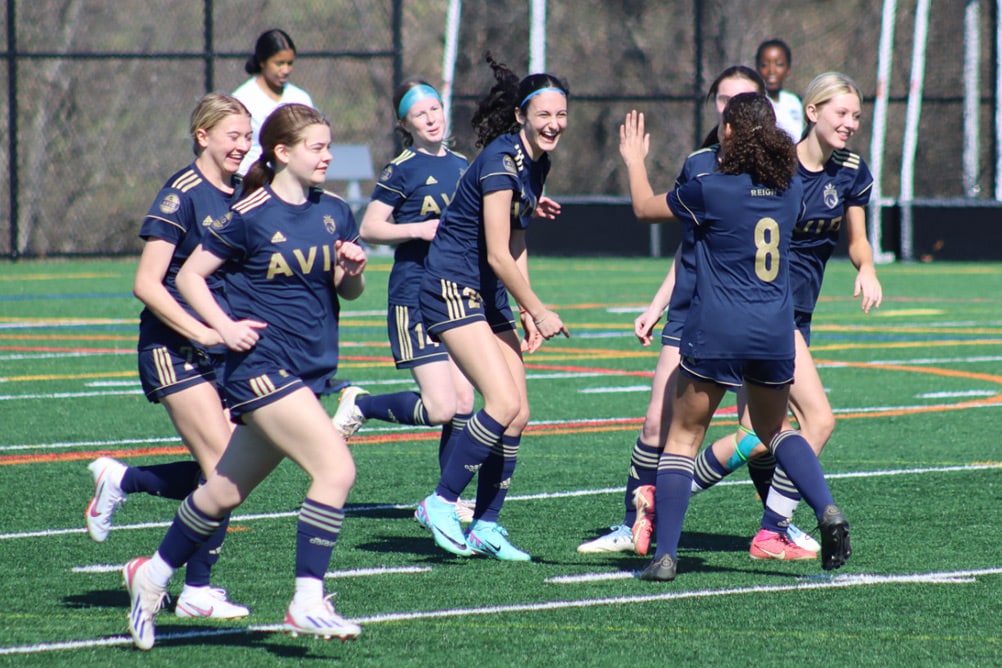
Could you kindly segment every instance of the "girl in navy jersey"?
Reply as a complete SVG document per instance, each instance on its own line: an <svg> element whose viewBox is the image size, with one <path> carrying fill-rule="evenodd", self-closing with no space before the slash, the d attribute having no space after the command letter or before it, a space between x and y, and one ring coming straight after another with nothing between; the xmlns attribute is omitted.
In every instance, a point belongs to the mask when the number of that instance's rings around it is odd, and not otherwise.
<svg viewBox="0 0 1002 668"><path fill-rule="evenodd" d="M695 234L693 228L686 227L670 270L645 312L635 319L634 332L644 347L651 344L653 331L667 307L667 318L661 334L662 346L652 380L650 397L642 430L632 450L624 497L625 513L623 524L610 527L610 531L579 546L577 551L584 553L634 551L646 555L653 530L653 492L662 440L662 424L670 421L670 403L665 402L665 391L679 364L679 342L688 311L695 281ZM709 88L705 101L713 104L719 120L728 101L735 95L751 92L766 94L765 85L758 73L746 66L731 66L721 72ZM676 188L696 177L716 170L719 154L717 127L705 139L702 148L688 156L675 183ZM752 434L742 439L742 450L750 451L758 441ZM764 480L762 488L763 498L768 489L768 480ZM647 497L637 495L637 489L648 491ZM640 222L659 223L663 220L644 220ZM636 502L640 503L641 511L638 517Z"/></svg>
<svg viewBox="0 0 1002 668"><path fill-rule="evenodd" d="M790 394L790 407L801 432L819 455L833 433L835 418L809 349L811 318L820 293L825 268L843 227L846 231L849 258L857 269L853 291L865 313L881 304L882 290L874 265L871 246L866 235L865 213L873 178L861 156L847 149L848 141L858 128L862 97L856 84L845 74L830 72L818 76L809 84L804 97L805 112L809 125L803 139L797 144L798 175L804 185L806 213L795 229L791 242L790 265L796 323L796 376ZM793 560L814 558L814 554L789 543L789 526L801 496L780 466L776 471L771 488L765 496L766 506L760 530L751 543L750 553L753 558ZM697 478L718 458L733 456L730 441L717 441L710 451L701 452L697 466ZM699 483L704 488L716 483L730 471L721 469L718 475L703 478Z"/></svg>
<svg viewBox="0 0 1002 668"><path fill-rule="evenodd" d="M145 241L134 281L134 294L145 304L140 316L138 355L140 380L149 401L163 404L183 442L196 460L145 466L129 466L104 456L89 464L96 488L85 514L89 536L99 543L107 539L115 513L128 494L138 492L180 500L196 489L202 474L212 472L233 430L216 386L225 348L218 333L195 316L175 286L175 277L182 264L201 241L207 222L224 214L238 194L232 179L250 145L250 114L240 102L231 96L214 93L203 96L192 112L190 125L195 161L169 178L143 221L139 234ZM185 585L174 609L178 617L238 618L248 615L248 608L229 602L224 589L209 586L211 570L218 558L228 523L228 515L186 567ZM222 300L220 280L212 283L213 292Z"/></svg>
<svg viewBox="0 0 1002 668"><path fill-rule="evenodd" d="M432 533L436 544L454 554L466 556L478 553L504 560L528 561L532 557L512 544L497 519L514 471L521 434L530 418L522 353L536 351L543 340L568 331L557 314L546 307L530 286L525 231L532 214L553 218L560 208L541 193L550 166L549 153L556 147L567 122L567 85L550 74L534 74L522 79L487 54L496 82L472 119L483 151L464 173L451 204L443 213L427 257L420 293L420 306L428 333L443 342L452 358L484 398L484 405L464 426L435 491L418 505L418 518ZM476 473L478 478L474 521L465 535L455 511L455 502ZM520 345L509 301L509 292L518 305L526 338Z"/></svg>
<svg viewBox="0 0 1002 668"><path fill-rule="evenodd" d="M393 105L404 150L383 168L361 223L360 235L367 243L395 245L394 264L389 277L387 326L396 368L410 370L420 389L373 396L357 386L344 389L334 420L335 425L347 439L369 418L407 424L443 426L439 450L440 467L444 467L451 450L449 446L472 414L474 399L473 387L449 357L445 347L428 335L421 314L418 297L425 260L443 210L450 202L460 177L468 165L465 157L450 150L447 145L445 114L439 93L426 81L415 79L403 82L394 95ZM456 508L472 515L472 508L464 505Z"/></svg>
<svg viewBox="0 0 1002 668"><path fill-rule="evenodd" d="M816 513L821 528L823 569L839 568L851 554L847 521L833 501L816 456L807 441L788 424L787 402L794 371L793 305L787 256L794 226L800 218L803 190L795 176L796 154L792 140L775 126L775 115L767 98L757 94L741 94L729 100L720 126L721 156L717 172L703 175L665 195L654 195L643 163L649 146L642 115L631 111L621 129L621 153L628 169L633 210L639 219L675 218L700 230L696 238L696 284L679 346L682 359L676 385L669 390L673 416L659 462L655 500L658 543L654 559L641 574L640 579L670 581L676 577L678 543L690 496L695 458L711 417L727 388L745 384L750 415L757 435L789 473Z"/></svg>
<svg viewBox="0 0 1002 668"><path fill-rule="evenodd" d="M261 132L262 154L244 180L243 197L223 216L213 221L207 236L178 273L177 283L185 299L221 336L228 349L223 388L236 427L226 449L208 480L183 501L155 556L129 560L123 571L132 602L129 626L137 647L148 650L155 643L154 617L173 571L187 561L222 521L287 456L312 478L298 520L295 565L295 594L286 612L285 625L290 632L345 638L357 636L361 628L338 615L324 592L323 579L344 518L343 508L355 477L354 463L344 438L335 430L317 395L328 392L338 364L338 298L356 299L364 288L365 253L355 242L359 233L349 207L339 198L319 190L330 161L331 125L321 113L304 105L292 104L280 107L265 121ZM224 265L229 314L214 298L207 280Z"/></svg>

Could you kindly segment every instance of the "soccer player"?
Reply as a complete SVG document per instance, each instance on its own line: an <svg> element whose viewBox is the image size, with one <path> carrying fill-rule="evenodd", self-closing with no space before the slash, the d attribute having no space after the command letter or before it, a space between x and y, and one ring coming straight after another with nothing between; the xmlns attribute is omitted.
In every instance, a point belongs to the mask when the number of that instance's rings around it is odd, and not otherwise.
<svg viewBox="0 0 1002 668"><path fill-rule="evenodd" d="M652 332L667 307L667 320L661 334L662 346L652 381L651 393L643 426L632 452L624 496L625 513L623 524L611 526L610 531L580 545L577 549L579 553L597 553L635 551L644 556L647 552L653 528L653 491L664 433L671 418L671 403L665 401L665 388L676 373L680 359L678 346L695 285L695 228L686 227L672 266L647 309L634 321L634 332L643 345L650 345ZM745 66L731 66L722 71L710 86L705 101L713 103L719 119L727 102L735 95L748 92L765 93L765 86L757 72ZM713 172L717 169L719 146L716 127L705 138L703 148L688 156L676 181L676 188L702 174ZM760 469L754 459L748 469L764 497L768 492L772 471L771 467ZM741 439L739 451L749 453L760 442L751 434ZM647 491L649 495L637 497L637 489ZM734 468L745 461L735 457ZM638 502L642 505L639 516L635 507ZM641 222L663 222L658 220L645 220Z"/></svg>
<svg viewBox="0 0 1002 668"><path fill-rule="evenodd" d="M324 578L344 517L344 506L355 477L355 466L345 440L335 429L317 395L328 392L338 364L338 298L355 299L364 291L365 252L356 244L357 228L350 209L343 200L320 190L330 159L331 127L323 114L302 104L280 106L266 121L261 130L262 155L247 174L241 198L228 213L210 223L210 232L178 273L177 284L189 305L221 335L228 349L223 388L236 427L226 449L207 481L184 500L154 556L132 558L122 570L131 600L129 628L138 648L148 650L155 644L154 618L172 573L191 558L222 521L286 456L297 463L312 479L297 524L294 595L284 618L287 631L346 639L359 635L360 627L338 615L324 592ZM229 313L223 310L208 287L208 279L224 264Z"/></svg>
<svg viewBox="0 0 1002 668"><path fill-rule="evenodd" d="M804 116L800 98L795 94L782 88L792 69L792 53L790 47L781 39L771 39L761 43L756 51L755 62L758 71L765 83L768 97L773 104L777 119L777 125L788 133L795 142L800 140L804 127Z"/></svg>
<svg viewBox="0 0 1002 668"><path fill-rule="evenodd" d="M789 256L796 322L796 375L790 394L790 407L801 432L819 455L833 433L835 418L809 349L811 320L820 292L825 268L843 227L847 230L848 255L857 270L853 293L859 300L864 314L881 304L882 294L866 232L865 213L872 185L872 177L862 156L848 150L848 141L859 128L862 95L852 79L841 73L829 72L818 76L807 87L804 98L808 127L803 139L797 144L798 174L804 185L806 213L794 230ZM752 542L750 553L753 558L793 560L814 558L799 546L790 542L787 528L801 497L780 466L765 498L766 506L760 530ZM700 454L696 468L696 484L703 488L713 485L732 470L717 463L734 456L732 441L722 440Z"/></svg>
<svg viewBox="0 0 1002 668"><path fill-rule="evenodd" d="M639 576L645 580L670 581L676 577L678 543L690 497L695 457L713 414L728 387L745 386L751 420L758 438L769 448L814 509L822 534L822 567L827 570L840 567L851 554L848 522L833 500L816 455L802 435L791 429L787 416L787 402L794 371L793 303L787 254L793 229L801 215L803 188L796 177L796 149L788 136L775 125L775 114L765 95L746 93L730 98L718 129L721 144L718 171L697 177L670 193L654 194L644 163L650 145L642 114L630 112L620 130L620 151L628 171L633 209L639 219L675 219L700 229L696 239L696 287L680 340L681 370L667 390L672 405L671 422L659 462L655 495L657 547L654 558Z"/></svg>
<svg viewBox="0 0 1002 668"><path fill-rule="evenodd" d="M141 384L150 403L162 403L193 460L146 466L128 466L109 457L98 458L88 466L95 480L95 492L85 511L88 534L95 542L104 542L109 535L114 515L128 494L138 492L179 500L194 491L202 476L212 472L233 430L216 385L226 349L219 334L194 315L174 283L178 270L203 238L205 222L223 215L238 195L233 178L250 144L250 115L244 106L232 96L213 93L204 96L192 111L190 125L195 161L169 178L144 219L139 234L145 241L134 281L134 294L145 304L140 316L138 359ZM174 609L178 617L238 618L248 615L248 608L229 601L224 589L210 586L211 569L218 559L228 524L228 515L223 518L219 527L187 564L184 587ZM223 300L221 279L214 279L210 287L219 299Z"/></svg>
<svg viewBox="0 0 1002 668"><path fill-rule="evenodd" d="M395 245L394 264L389 276L387 328L397 369L409 369L419 387L419 393L412 390L373 396L360 387L349 387L342 391L340 403L332 421L345 438L350 438L365 421L372 418L413 425L443 425L439 448L440 469L444 467L456 437L473 413L474 387L451 360L445 347L428 335L421 315L418 296L425 260L443 209L449 204L459 179L468 164L465 157L448 149L444 108L439 93L425 80L413 79L402 83L393 96L393 107L404 150L383 168L361 223L360 236L367 243ZM472 507L461 503L456 509L467 522L472 519Z"/></svg>
<svg viewBox="0 0 1002 668"><path fill-rule="evenodd" d="M549 153L555 149L567 124L567 84L550 74L532 74L521 80L505 65L498 63L489 53L485 56L493 71L495 84L472 117L482 151L463 175L452 202L443 214L427 257L420 293L420 306L428 333L444 343L448 352L483 397L484 405L463 427L434 492L418 505L418 519L432 531L436 545L453 554L467 556L477 553L503 560L528 561L532 556L512 544L498 517L515 469L521 435L530 417L522 352L535 352L545 339L568 332L560 317L541 302L529 282L526 230L531 214L552 218L559 212L559 206L541 193L550 167ZM477 473L478 479L474 520L465 535L455 511L456 500ZM509 302L509 292L518 305L525 336L520 344Z"/></svg>
<svg viewBox="0 0 1002 668"><path fill-rule="evenodd" d="M245 62L244 69L251 77L233 91L233 95L249 109L252 117L252 145L241 166L239 173L245 174L262 153L259 138L262 123L281 104L297 103L312 107L314 103L308 92L289 81L294 65L297 49L290 35L281 29L271 29L260 34L256 42L254 51Z"/></svg>

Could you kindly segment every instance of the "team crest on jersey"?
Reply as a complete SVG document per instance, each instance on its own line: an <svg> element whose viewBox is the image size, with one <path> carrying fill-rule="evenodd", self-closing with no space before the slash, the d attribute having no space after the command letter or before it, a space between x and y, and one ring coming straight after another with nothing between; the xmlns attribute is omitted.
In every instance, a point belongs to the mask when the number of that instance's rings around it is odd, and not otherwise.
<svg viewBox="0 0 1002 668"><path fill-rule="evenodd" d="M833 210L838 204L838 194L836 188L832 183L827 183L823 191L823 200L827 207Z"/></svg>
<svg viewBox="0 0 1002 668"><path fill-rule="evenodd" d="M204 220L202 222L202 226L204 227L208 227L212 225L213 219L211 216L206 216Z"/></svg>
<svg viewBox="0 0 1002 668"><path fill-rule="evenodd" d="M517 170L514 162L510 156L506 155L503 158L503 166L506 171L513 174L517 174Z"/></svg>
<svg viewBox="0 0 1002 668"><path fill-rule="evenodd" d="M159 206L160 211L165 214L172 214L177 212L180 207L180 199L175 193L169 193L164 197Z"/></svg>
<svg viewBox="0 0 1002 668"><path fill-rule="evenodd" d="M380 181L387 181L391 178L393 173L393 169L392 165L387 165L382 171L380 175Z"/></svg>
<svg viewBox="0 0 1002 668"><path fill-rule="evenodd" d="M328 233L332 234L336 234L336 223L333 217L329 214L323 216L323 223L325 228Z"/></svg>
<svg viewBox="0 0 1002 668"><path fill-rule="evenodd" d="M227 213L211 222L211 227L217 230L221 230L227 226L232 218L232 212L227 212Z"/></svg>

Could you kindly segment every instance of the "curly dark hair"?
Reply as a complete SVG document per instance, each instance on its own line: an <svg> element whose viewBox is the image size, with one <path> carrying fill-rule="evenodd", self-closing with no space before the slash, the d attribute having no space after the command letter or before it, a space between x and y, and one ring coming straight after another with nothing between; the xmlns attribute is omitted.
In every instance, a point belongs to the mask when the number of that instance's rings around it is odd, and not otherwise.
<svg viewBox="0 0 1002 668"><path fill-rule="evenodd" d="M515 115L515 109L520 107L524 111L528 103L527 98L532 92L545 88L558 88L569 96L569 90L565 81L553 75L542 73L530 75L521 80L506 64L497 62L490 52L485 52L485 59L492 69L495 83L485 97L479 102L478 107L472 118L472 124L477 136L476 146L481 149L501 135L518 131L520 127Z"/></svg>
<svg viewBox="0 0 1002 668"><path fill-rule="evenodd" d="M755 93L742 93L731 98L724 110L722 122L731 129L730 136L725 136L722 143L722 157L718 168L721 173L734 175L748 173L755 183L780 190L787 189L796 171L798 162L795 145L787 133L777 127L772 103L763 95Z"/></svg>

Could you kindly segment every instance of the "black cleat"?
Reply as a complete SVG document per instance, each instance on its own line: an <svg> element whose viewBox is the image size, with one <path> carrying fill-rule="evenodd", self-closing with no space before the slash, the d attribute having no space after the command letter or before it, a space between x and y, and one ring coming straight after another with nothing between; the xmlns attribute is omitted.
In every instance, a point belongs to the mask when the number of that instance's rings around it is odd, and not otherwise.
<svg viewBox="0 0 1002 668"><path fill-rule="evenodd" d="M818 525L820 531L821 543L822 569L827 570L837 569L844 565L852 553L849 536L849 524L841 510L836 505L829 505L824 510Z"/></svg>
<svg viewBox="0 0 1002 668"><path fill-rule="evenodd" d="M639 575L639 580L652 581L660 581L669 582L675 580L677 565L674 559L670 555L666 554L653 560Z"/></svg>

